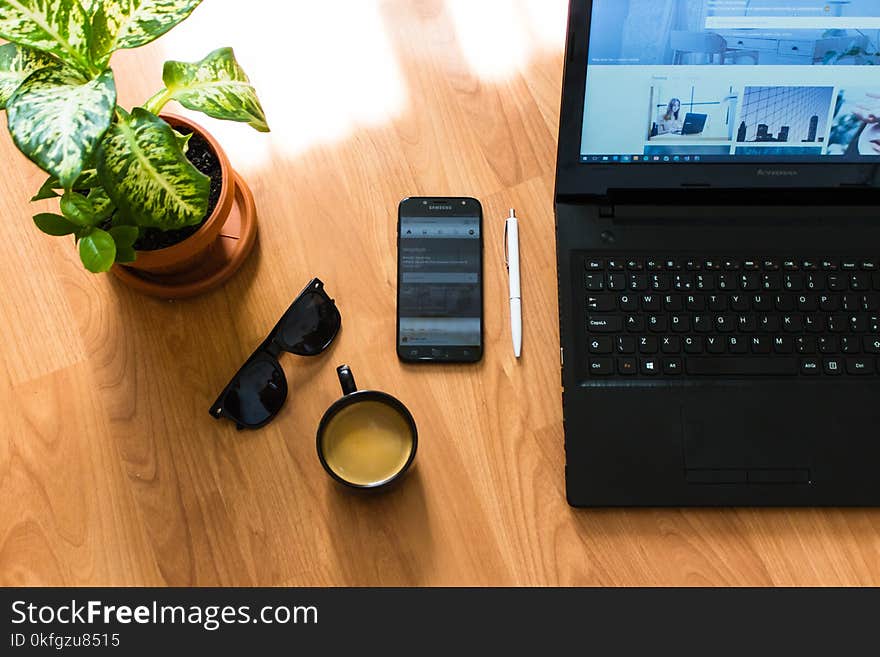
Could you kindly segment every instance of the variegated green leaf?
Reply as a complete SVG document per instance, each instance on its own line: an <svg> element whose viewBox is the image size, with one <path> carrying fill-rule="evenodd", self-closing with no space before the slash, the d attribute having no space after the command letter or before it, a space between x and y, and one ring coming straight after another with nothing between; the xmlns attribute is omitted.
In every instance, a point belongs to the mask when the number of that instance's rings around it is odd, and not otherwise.
<svg viewBox="0 0 880 657"><path fill-rule="evenodd" d="M201 0L104 0L100 2L93 2L97 7L92 25L93 39L92 51L96 59L103 63L110 54L119 49L134 48L144 45L163 35L189 16L196 7L200 4Z"/></svg>
<svg viewBox="0 0 880 657"><path fill-rule="evenodd" d="M0 110L5 109L7 102L24 79L36 70L57 64L57 60L41 52L12 43L0 46Z"/></svg>
<svg viewBox="0 0 880 657"><path fill-rule="evenodd" d="M207 212L210 179L201 173L187 160L180 147L173 129L161 119L141 108L135 108L132 114L113 124L100 145L98 153L98 174L104 188L123 215L131 218L140 226L169 230L199 223Z"/></svg>
<svg viewBox="0 0 880 657"><path fill-rule="evenodd" d="M54 67L39 70L27 78L18 88L7 106L9 130L16 144L22 152L44 170L57 177L63 187L72 188L111 122L116 100L116 90L112 72L108 70L88 82L71 69Z"/></svg>
<svg viewBox="0 0 880 657"><path fill-rule="evenodd" d="M48 53L86 74L91 75L100 71L92 64L90 22L81 4L76 0L0 0L0 37L13 42Z"/></svg>
<svg viewBox="0 0 880 657"><path fill-rule="evenodd" d="M80 4L81 4L85 12L89 17L93 17L106 0L80 0ZM113 0L109 0L112 2Z"/></svg>
<svg viewBox="0 0 880 657"><path fill-rule="evenodd" d="M92 207L95 219L99 223L107 219L113 214L115 207L112 201L103 188L97 187L90 191L87 198Z"/></svg>
<svg viewBox="0 0 880 657"><path fill-rule="evenodd" d="M163 72L163 80L167 89L166 95L192 110L203 112L211 117L247 123L257 130L264 132L269 131L265 115L255 90L244 71L237 62L232 48L221 48L211 53L200 62L190 63L172 61L166 62Z"/></svg>

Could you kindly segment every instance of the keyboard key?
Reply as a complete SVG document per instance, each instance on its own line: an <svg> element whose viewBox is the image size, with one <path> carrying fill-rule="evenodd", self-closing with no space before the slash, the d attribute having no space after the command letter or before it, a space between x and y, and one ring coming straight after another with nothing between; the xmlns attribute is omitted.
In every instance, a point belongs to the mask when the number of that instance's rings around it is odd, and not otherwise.
<svg viewBox="0 0 880 657"><path fill-rule="evenodd" d="M695 290L700 291L713 291L715 288L715 276L712 274L697 274L695 277Z"/></svg>
<svg viewBox="0 0 880 657"><path fill-rule="evenodd" d="M813 295L799 295L797 298L797 309L801 311L808 312L814 311L818 309L818 299Z"/></svg>
<svg viewBox="0 0 880 657"><path fill-rule="evenodd" d="M634 337L620 336L616 340L616 348L618 353L623 354L634 354L636 351L636 340Z"/></svg>
<svg viewBox="0 0 880 657"><path fill-rule="evenodd" d="M670 322L671 330L678 333L685 333L691 331L691 317L687 315L672 314L670 318Z"/></svg>
<svg viewBox="0 0 880 657"><path fill-rule="evenodd" d="M600 271L604 269L604 262L602 259L592 258L587 258L585 265L586 269L592 271Z"/></svg>
<svg viewBox="0 0 880 657"><path fill-rule="evenodd" d="M621 273L611 273L608 277L608 289L611 291L616 291L618 292L627 289L627 279L625 274Z"/></svg>
<svg viewBox="0 0 880 657"><path fill-rule="evenodd" d="M649 287L654 291L663 292L671 290L671 281L669 275L665 274L652 274L649 279Z"/></svg>
<svg viewBox="0 0 880 657"><path fill-rule="evenodd" d="M769 354L771 351L771 339L767 336L754 336L750 338L751 349L754 354Z"/></svg>
<svg viewBox="0 0 880 657"><path fill-rule="evenodd" d="M621 331L623 327L622 321L619 316L607 315L588 315L587 327L589 331L597 333L616 333Z"/></svg>
<svg viewBox="0 0 880 657"><path fill-rule="evenodd" d="M654 332L666 332L668 323L666 315L649 315L647 318L647 326L649 331Z"/></svg>
<svg viewBox="0 0 880 657"><path fill-rule="evenodd" d="M783 354L791 354L794 350L794 342L791 337L785 336L775 336L772 341L773 349L776 353ZM807 351L802 353L808 353Z"/></svg>
<svg viewBox="0 0 880 657"><path fill-rule="evenodd" d="M640 271L644 269L643 262L639 259L631 259L627 260L626 267L631 271Z"/></svg>
<svg viewBox="0 0 880 657"><path fill-rule="evenodd" d="M611 271L620 271L624 270L625 266L624 261L619 259L609 259L607 262L607 268Z"/></svg>
<svg viewBox="0 0 880 657"><path fill-rule="evenodd" d="M684 304L682 295L665 295L663 298L663 305L665 311L672 312L684 311Z"/></svg>
<svg viewBox="0 0 880 657"><path fill-rule="evenodd" d="M660 339L660 345L662 353L667 354L676 354L681 352L681 339L677 336L666 336Z"/></svg>
<svg viewBox="0 0 880 657"><path fill-rule="evenodd" d="M646 291L648 286L647 274L630 274L627 285L628 289L632 291Z"/></svg>
<svg viewBox="0 0 880 657"><path fill-rule="evenodd" d="M798 354L811 354L816 352L817 346L816 338L811 336L803 337L804 336L795 338L795 346Z"/></svg>
<svg viewBox="0 0 880 657"><path fill-rule="evenodd" d="M660 374L661 370L661 365L659 360L655 358L642 358L640 365L641 365L640 369L643 374L651 376Z"/></svg>
<svg viewBox="0 0 880 657"><path fill-rule="evenodd" d="M642 295L641 300L641 304L642 310L649 312L661 311L661 296L656 294L648 294L646 295Z"/></svg>
<svg viewBox="0 0 880 657"><path fill-rule="evenodd" d="M624 294L619 297L619 304L620 310L630 312L638 310L638 296L629 294Z"/></svg>
<svg viewBox="0 0 880 657"><path fill-rule="evenodd" d="M863 337L863 343L864 351L874 354L880 354L880 337Z"/></svg>
<svg viewBox="0 0 880 657"><path fill-rule="evenodd" d="M824 365L823 370L825 374L835 376L843 374L844 370L844 365L842 360L837 358L826 358L824 361Z"/></svg>
<svg viewBox="0 0 880 657"><path fill-rule="evenodd" d="M632 332L643 332L645 329L645 319L643 315L640 314L636 315L628 315L625 320L625 326L627 331Z"/></svg>
<svg viewBox="0 0 880 657"><path fill-rule="evenodd" d="M866 375L874 373L874 361L870 358L848 358L846 361L846 369L849 374L854 375Z"/></svg>
<svg viewBox="0 0 880 657"><path fill-rule="evenodd" d="M859 353L860 349L860 342L857 337L846 336L842 336L839 341L840 352L846 354L852 354Z"/></svg>
<svg viewBox="0 0 880 657"><path fill-rule="evenodd" d="M824 294L819 296L819 309L825 312L833 312L839 309L840 305L840 298L836 295L830 295Z"/></svg>
<svg viewBox="0 0 880 657"><path fill-rule="evenodd" d="M594 312L609 312L616 309L616 300L613 296L607 295L601 295L599 296L591 296L587 298L587 309Z"/></svg>
<svg viewBox="0 0 880 657"><path fill-rule="evenodd" d="M589 371L591 375L598 376L607 376L614 373L614 366L611 358L599 358L595 359L591 359L589 363Z"/></svg>
<svg viewBox="0 0 880 657"><path fill-rule="evenodd" d="M586 289L589 291L600 291L604 290L604 276L601 274L586 274Z"/></svg>
<svg viewBox="0 0 880 657"><path fill-rule="evenodd" d="M708 336L705 343L707 352L711 354L721 354L725 353L726 347L726 341L723 337L717 336Z"/></svg>
<svg viewBox="0 0 880 657"><path fill-rule="evenodd" d="M622 375L627 376L638 374L638 364L636 358L619 358L617 361L618 372Z"/></svg>
<svg viewBox="0 0 880 657"><path fill-rule="evenodd" d="M683 369L682 361L676 358L670 359L668 358L663 360L663 370L664 374L669 375L678 375L682 373Z"/></svg>
<svg viewBox="0 0 880 657"><path fill-rule="evenodd" d="M747 339L741 336L730 336L728 339L728 349L731 354L746 354L749 350L749 345Z"/></svg>
<svg viewBox="0 0 880 657"><path fill-rule="evenodd" d="M822 336L817 339L818 351L823 354L832 354L838 352L838 339L833 336Z"/></svg>
<svg viewBox="0 0 880 657"><path fill-rule="evenodd" d="M781 357L767 358L737 358L725 357L723 358L691 358L686 361L687 372L692 375L713 375L717 376L734 375L754 376L765 375L792 375L797 374L799 367L798 359Z"/></svg>
<svg viewBox="0 0 880 657"><path fill-rule="evenodd" d="M650 336L643 336L638 339L639 352L643 354L654 354L658 352L658 341L656 337Z"/></svg>
<svg viewBox="0 0 880 657"><path fill-rule="evenodd" d="M612 337L594 337L589 340L589 350L591 354L611 354L613 350Z"/></svg>
<svg viewBox="0 0 880 657"><path fill-rule="evenodd" d="M828 289L832 291L843 291L848 289L848 281L847 277L837 274L830 274L827 278Z"/></svg>
<svg viewBox="0 0 880 657"><path fill-rule="evenodd" d="M698 354L703 352L703 337L699 336L688 336L683 339L684 352L688 354ZM880 354L880 351L876 352Z"/></svg>
<svg viewBox="0 0 880 657"><path fill-rule="evenodd" d="M871 289L871 282L869 274L861 272L852 274L850 281L850 286L853 291L866 291Z"/></svg>
<svg viewBox="0 0 880 657"><path fill-rule="evenodd" d="M822 370L822 366L820 360L817 358L806 358L801 360L801 366L800 370L802 374L809 375L818 375Z"/></svg>
<svg viewBox="0 0 880 657"><path fill-rule="evenodd" d="M725 314L720 314L715 316L715 320L714 322L716 330L723 333L728 332L734 332L736 325L736 317L732 314L727 313Z"/></svg>

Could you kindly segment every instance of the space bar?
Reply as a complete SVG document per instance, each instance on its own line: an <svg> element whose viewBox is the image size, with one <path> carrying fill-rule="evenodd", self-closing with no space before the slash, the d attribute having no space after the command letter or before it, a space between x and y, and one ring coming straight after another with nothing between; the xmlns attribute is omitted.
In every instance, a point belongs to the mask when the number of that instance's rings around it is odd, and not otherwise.
<svg viewBox="0 0 880 657"><path fill-rule="evenodd" d="M693 375L713 375L718 376L741 375L797 375L799 366L796 358L733 358L691 358L686 360L687 373Z"/></svg>

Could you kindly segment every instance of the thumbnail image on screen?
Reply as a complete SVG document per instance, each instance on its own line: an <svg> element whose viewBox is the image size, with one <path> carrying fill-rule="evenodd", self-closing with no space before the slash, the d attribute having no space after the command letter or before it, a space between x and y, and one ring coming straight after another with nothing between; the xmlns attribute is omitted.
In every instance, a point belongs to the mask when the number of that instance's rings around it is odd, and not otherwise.
<svg viewBox="0 0 880 657"><path fill-rule="evenodd" d="M581 154L582 162L618 163L716 161L822 161L831 157L859 161L880 156L880 0L594 0L592 7Z"/></svg>

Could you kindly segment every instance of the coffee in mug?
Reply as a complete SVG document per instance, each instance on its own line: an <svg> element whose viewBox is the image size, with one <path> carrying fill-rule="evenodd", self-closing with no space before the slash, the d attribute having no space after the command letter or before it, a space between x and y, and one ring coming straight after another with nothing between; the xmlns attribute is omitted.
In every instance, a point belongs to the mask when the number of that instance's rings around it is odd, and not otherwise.
<svg viewBox="0 0 880 657"><path fill-rule="evenodd" d="M411 465L417 449L417 429L410 412L400 401L385 393L374 391L357 391L351 371L347 366L341 366L337 371L345 395L326 411L318 430L317 447L320 460L327 471L337 481L356 488L378 488L398 479Z"/></svg>

